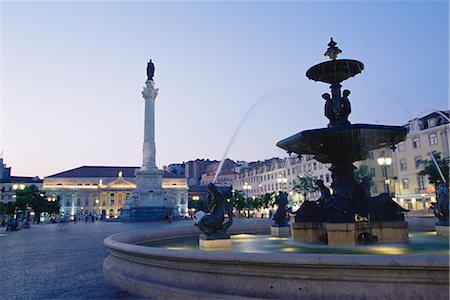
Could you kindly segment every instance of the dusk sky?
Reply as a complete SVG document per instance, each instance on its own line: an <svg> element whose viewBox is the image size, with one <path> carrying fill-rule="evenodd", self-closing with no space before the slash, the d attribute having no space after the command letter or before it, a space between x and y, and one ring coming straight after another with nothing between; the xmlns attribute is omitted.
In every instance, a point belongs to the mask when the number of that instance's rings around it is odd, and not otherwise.
<svg viewBox="0 0 450 300"><path fill-rule="evenodd" d="M343 87L351 90L352 113L348 119L353 123L403 125L434 110L444 110L449 108L449 46L448 1L355 1L225 2L81 1L18 2L1 1L1 124L0 147L5 162L16 176L46 176L84 165L125 166L140 166L142 162L144 103L141 93L145 83L147 62L151 58L155 65L155 85L160 89L156 102L156 160L158 167L199 158L221 159L237 127L248 112L227 155L230 159L251 161L286 155L285 151L274 146L278 141L305 129L326 127L328 121L323 114L324 101L320 95L329 91L329 85L307 79L304 73L313 65L329 59L323 55L332 36L342 51L340 58L358 59L364 63L365 71L343 83Z"/></svg>

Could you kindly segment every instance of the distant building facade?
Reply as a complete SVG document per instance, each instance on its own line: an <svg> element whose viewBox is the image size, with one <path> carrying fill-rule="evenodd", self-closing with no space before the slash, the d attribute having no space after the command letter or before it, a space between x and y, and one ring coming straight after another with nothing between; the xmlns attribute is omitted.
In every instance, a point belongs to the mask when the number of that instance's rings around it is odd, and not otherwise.
<svg viewBox="0 0 450 300"><path fill-rule="evenodd" d="M207 172L207 166L219 162L216 160L212 161L208 159L207 160L203 159L197 159L195 160L186 162L185 165L185 177L187 178L189 186L198 185L200 184L202 175Z"/></svg>
<svg viewBox="0 0 450 300"><path fill-rule="evenodd" d="M15 202L15 194L16 190L23 189L27 186L34 185L41 189L43 184L43 180L38 177L15 176L11 176L11 167L7 167L2 158L0 158L0 201L5 203L10 202Z"/></svg>
<svg viewBox="0 0 450 300"><path fill-rule="evenodd" d="M99 215L103 214L109 217L113 217L120 216L120 210L132 192L136 188L135 175L135 171L139 167L128 167L84 166L45 177L43 181L43 188L49 197L59 197L61 205L60 211L67 215L84 215L89 213ZM183 177L164 171L162 187L166 190L166 196L173 204L181 216L187 214L187 180Z"/></svg>
<svg viewBox="0 0 450 300"><path fill-rule="evenodd" d="M393 154L393 162L397 179L396 183L397 185L396 196L400 204L409 209L416 210L426 209L430 207L431 203L435 201L435 193L434 186L428 182L427 176L420 176L416 174L424 168L420 160L431 160L430 153L435 152L441 153L441 157L449 157L449 130L450 126L448 120L450 114L450 110L444 111L434 112L422 117L410 120L406 126L408 131L406 140L396 145L396 149Z"/></svg>

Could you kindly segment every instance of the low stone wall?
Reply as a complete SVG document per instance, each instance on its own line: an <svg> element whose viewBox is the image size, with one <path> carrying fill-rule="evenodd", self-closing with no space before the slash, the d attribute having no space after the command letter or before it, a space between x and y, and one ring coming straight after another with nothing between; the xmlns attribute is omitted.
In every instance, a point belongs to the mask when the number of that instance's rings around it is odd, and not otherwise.
<svg viewBox="0 0 450 300"><path fill-rule="evenodd" d="M449 299L449 257L444 255L440 256L408 255L401 256L389 255L333 255L329 254L249 253L190 251L170 250L136 245L148 242L188 236L198 236L197 228L189 227L184 228L152 229L119 234L106 238L104 244L111 251L103 264L104 275L109 282L131 294L153 299L244 299L249 298L272 299ZM267 224L256 222L252 224L234 224L229 233L252 233L269 231Z"/></svg>

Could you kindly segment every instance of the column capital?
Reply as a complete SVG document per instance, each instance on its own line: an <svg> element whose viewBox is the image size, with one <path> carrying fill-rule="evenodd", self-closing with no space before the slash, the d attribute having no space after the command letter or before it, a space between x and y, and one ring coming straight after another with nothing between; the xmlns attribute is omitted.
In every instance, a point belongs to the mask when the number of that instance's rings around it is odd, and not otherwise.
<svg viewBox="0 0 450 300"><path fill-rule="evenodd" d="M155 100L158 94L159 88L155 88L154 84L155 85L153 80L147 80L146 82L146 86L143 88L142 95L143 96L145 100L150 99Z"/></svg>

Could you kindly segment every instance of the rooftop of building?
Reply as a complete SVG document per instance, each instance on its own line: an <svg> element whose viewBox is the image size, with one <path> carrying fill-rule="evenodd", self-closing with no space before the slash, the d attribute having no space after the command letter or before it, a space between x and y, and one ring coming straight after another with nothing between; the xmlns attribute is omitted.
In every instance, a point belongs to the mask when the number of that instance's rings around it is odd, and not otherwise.
<svg viewBox="0 0 450 300"><path fill-rule="evenodd" d="M118 176L119 172L122 172L122 176L130 178L135 176L135 171L140 167L120 166L82 166L77 168L76 168L48 176L46 178L84 178L92 177L99 178L114 178ZM164 171L163 174L163 178L185 178L182 176Z"/></svg>

